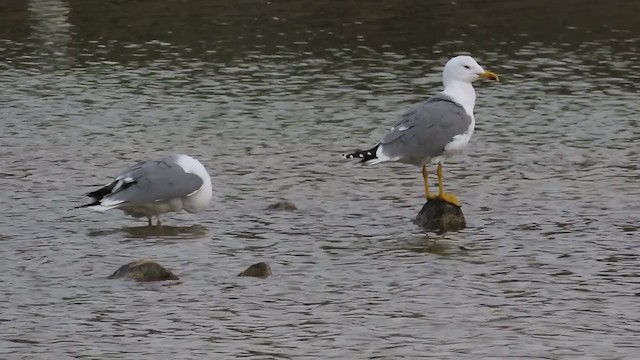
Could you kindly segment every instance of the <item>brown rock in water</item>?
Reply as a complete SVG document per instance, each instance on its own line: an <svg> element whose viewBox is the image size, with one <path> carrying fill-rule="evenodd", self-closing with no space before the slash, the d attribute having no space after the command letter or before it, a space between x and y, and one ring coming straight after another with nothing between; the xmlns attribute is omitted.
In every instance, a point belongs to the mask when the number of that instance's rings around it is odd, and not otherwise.
<svg viewBox="0 0 640 360"><path fill-rule="evenodd" d="M121 267L108 277L109 279L122 278L128 278L137 281L153 281L176 280L180 279L177 276L154 261L149 259L139 259L139 260L126 264Z"/></svg>
<svg viewBox="0 0 640 360"><path fill-rule="evenodd" d="M250 266L244 271L237 276L243 276L258 277L265 278L272 274L271 268L267 263L263 262L259 262Z"/></svg>
<svg viewBox="0 0 640 360"><path fill-rule="evenodd" d="M442 233L463 230L466 226L466 220L460 207L454 205L444 201L438 199L434 200L428 200L415 218L414 223L426 230L436 232L442 234Z"/></svg>
<svg viewBox="0 0 640 360"><path fill-rule="evenodd" d="M265 210L284 211L295 211L298 209L297 208L293 202L283 200L270 205L269 206L265 208Z"/></svg>

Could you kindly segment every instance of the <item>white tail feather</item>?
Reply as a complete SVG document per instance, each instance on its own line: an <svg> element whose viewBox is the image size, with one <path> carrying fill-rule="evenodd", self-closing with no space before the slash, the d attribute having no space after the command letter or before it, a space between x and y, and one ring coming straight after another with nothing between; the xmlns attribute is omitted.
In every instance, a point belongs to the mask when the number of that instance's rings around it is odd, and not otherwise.
<svg viewBox="0 0 640 360"><path fill-rule="evenodd" d="M123 203L124 203L124 200L114 200L105 199L101 200L99 205L90 206L91 209L99 211L104 211L116 208Z"/></svg>
<svg viewBox="0 0 640 360"><path fill-rule="evenodd" d="M374 158L374 159L366 161L361 164L366 165L374 165L385 161L378 158Z"/></svg>

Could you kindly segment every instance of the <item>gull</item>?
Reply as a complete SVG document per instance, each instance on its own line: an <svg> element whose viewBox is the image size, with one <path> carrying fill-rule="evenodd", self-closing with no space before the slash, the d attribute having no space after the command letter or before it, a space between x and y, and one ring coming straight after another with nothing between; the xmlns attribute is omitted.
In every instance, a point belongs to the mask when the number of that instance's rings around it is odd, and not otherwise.
<svg viewBox="0 0 640 360"><path fill-rule="evenodd" d="M123 171L106 185L85 195L92 198L92 202L76 208L88 208L100 211L119 209L136 218L147 217L148 225L152 227L152 218L157 217L157 226L161 225L160 215L170 212L177 212L183 210L192 213L201 211L209 207L213 195L211 179L203 165L197 160L185 154L176 154L163 157L159 159L141 162Z"/></svg>
<svg viewBox="0 0 640 360"><path fill-rule="evenodd" d="M472 137L475 125L475 119L473 113L476 97L472 82L478 79L498 80L498 76L492 72L486 71L470 56L462 55L451 58L446 64L443 71L443 91L416 105L401 115L395 126L374 146L367 150L343 154L346 159L358 158L363 165L371 165L383 162L397 162L421 167L425 190L425 196L428 201L438 199L460 207L462 203L454 194L444 192L443 179L443 162L454 155L461 153ZM438 194L434 195L429 191L428 176L428 164L437 164Z"/></svg>

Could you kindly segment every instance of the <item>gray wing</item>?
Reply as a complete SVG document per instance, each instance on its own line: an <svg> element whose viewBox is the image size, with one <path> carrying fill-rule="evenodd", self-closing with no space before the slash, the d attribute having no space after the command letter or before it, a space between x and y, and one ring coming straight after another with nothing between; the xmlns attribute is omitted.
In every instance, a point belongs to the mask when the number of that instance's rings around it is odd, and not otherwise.
<svg viewBox="0 0 640 360"><path fill-rule="evenodd" d="M184 169L173 161L173 157L170 156L159 160L148 161L140 163L126 170L117 177L117 183L108 196L109 200L139 203L165 200L183 197L200 189L203 183L203 179L194 174L185 172Z"/></svg>
<svg viewBox="0 0 640 360"><path fill-rule="evenodd" d="M451 142L454 136L467 132L472 120L463 107L446 96L438 94L419 104L401 115L400 120L382 139L380 143L384 155L393 158L397 158L401 162L419 165L424 159L438 156L442 154L446 145Z"/></svg>

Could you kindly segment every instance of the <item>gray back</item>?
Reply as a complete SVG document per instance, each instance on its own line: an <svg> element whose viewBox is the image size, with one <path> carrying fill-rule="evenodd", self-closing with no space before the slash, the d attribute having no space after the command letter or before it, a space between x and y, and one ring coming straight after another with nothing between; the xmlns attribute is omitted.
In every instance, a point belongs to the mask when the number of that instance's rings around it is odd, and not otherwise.
<svg viewBox="0 0 640 360"><path fill-rule="evenodd" d="M187 173L176 163L173 155L157 160L148 161L140 163L124 171L118 178L128 177L133 179L136 183L108 197L113 200L122 200L133 203L142 203L165 200L183 197L199 189L203 185L203 180L198 176L191 173Z"/></svg>
<svg viewBox="0 0 640 360"><path fill-rule="evenodd" d="M446 145L451 142L454 136L467 132L472 120L470 116L465 112L464 108L445 95L438 94L415 106L401 115L400 120L381 140L384 155L392 157L399 157L399 162L417 165L421 165L424 160L441 155Z"/></svg>

